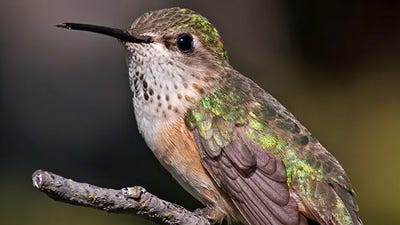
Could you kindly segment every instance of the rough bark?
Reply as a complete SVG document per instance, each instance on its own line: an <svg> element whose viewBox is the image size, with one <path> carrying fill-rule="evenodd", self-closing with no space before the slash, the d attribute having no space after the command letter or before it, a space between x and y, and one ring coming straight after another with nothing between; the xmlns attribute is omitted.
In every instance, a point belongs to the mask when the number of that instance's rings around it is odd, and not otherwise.
<svg viewBox="0 0 400 225"><path fill-rule="evenodd" d="M87 183L81 183L68 179L47 171L38 170L33 173L32 177L33 185L39 190L55 200L80 206L90 207L109 212L139 215L155 222L159 224L168 225L178 224L183 225L211 225L211 222L202 214L202 210L190 211L178 205L165 201L150 193L140 186L125 188L118 190L98 187Z"/></svg>

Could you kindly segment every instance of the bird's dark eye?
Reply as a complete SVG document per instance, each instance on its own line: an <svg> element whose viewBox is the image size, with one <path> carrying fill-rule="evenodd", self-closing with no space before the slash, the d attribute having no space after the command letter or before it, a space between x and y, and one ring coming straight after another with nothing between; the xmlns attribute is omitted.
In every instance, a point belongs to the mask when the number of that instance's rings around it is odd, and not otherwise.
<svg viewBox="0 0 400 225"><path fill-rule="evenodd" d="M180 34L177 39L177 45L180 51L184 53L188 53L193 51L193 37L189 34Z"/></svg>

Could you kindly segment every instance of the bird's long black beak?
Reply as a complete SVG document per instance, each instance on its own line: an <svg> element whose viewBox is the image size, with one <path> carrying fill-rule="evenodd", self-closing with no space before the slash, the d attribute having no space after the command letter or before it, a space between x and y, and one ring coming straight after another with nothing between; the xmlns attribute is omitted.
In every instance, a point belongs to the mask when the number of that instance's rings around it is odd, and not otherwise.
<svg viewBox="0 0 400 225"><path fill-rule="evenodd" d="M64 28L73 30L77 30L93 32L102 34L113 37L125 42L140 43L151 43L153 39L149 36L142 36L134 34L131 33L126 30L95 25L86 24L74 23L61 23L56 25L56 27Z"/></svg>

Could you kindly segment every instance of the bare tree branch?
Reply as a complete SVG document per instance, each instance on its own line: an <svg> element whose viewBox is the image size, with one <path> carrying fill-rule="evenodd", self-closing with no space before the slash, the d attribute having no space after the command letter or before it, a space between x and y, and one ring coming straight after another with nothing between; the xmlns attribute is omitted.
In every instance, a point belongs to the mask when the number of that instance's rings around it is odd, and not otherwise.
<svg viewBox="0 0 400 225"><path fill-rule="evenodd" d="M53 173L41 170L36 170L32 176L33 185L42 192L55 200L81 206L90 207L110 212L139 215L162 225L211 225L211 222L199 211L192 212L178 205L162 200L148 192L144 188L137 186L118 190L103 188L85 183L80 183L60 176Z"/></svg>

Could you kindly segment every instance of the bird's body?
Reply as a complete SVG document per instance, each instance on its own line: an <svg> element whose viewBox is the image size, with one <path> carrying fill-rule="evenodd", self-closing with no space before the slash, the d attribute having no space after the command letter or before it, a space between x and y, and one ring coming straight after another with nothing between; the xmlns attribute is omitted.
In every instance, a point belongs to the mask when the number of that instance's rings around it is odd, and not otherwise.
<svg viewBox="0 0 400 225"><path fill-rule="evenodd" d="M210 209L208 214L212 220L219 221L226 216L234 221L255 225L287 225L308 224L312 219L322 225L358 225L362 223L357 215L358 209L353 189L346 173L335 158L278 101L252 81L238 72L229 64L226 52L218 32L207 19L189 9L171 8L147 13L135 20L129 32L134 41L126 41L129 37L124 33L120 35L127 52L130 82L133 95L134 108L138 127L147 144L161 163L186 190Z"/></svg>

